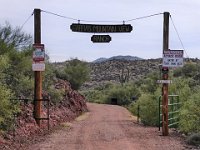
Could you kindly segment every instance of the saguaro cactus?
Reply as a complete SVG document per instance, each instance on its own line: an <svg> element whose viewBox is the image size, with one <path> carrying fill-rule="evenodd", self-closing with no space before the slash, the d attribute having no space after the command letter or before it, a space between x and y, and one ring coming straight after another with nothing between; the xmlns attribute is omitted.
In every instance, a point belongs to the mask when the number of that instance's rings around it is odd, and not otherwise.
<svg viewBox="0 0 200 150"><path fill-rule="evenodd" d="M130 73L129 68L127 68L125 69L127 70L125 74L124 67L121 72L121 75L119 75L119 80L122 85L127 82L128 82L130 77Z"/></svg>

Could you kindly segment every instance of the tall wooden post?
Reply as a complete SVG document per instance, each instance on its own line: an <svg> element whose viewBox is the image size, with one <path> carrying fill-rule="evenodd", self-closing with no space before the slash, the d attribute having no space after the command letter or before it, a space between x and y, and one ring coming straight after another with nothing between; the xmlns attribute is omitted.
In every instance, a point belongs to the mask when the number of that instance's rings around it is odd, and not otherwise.
<svg viewBox="0 0 200 150"><path fill-rule="evenodd" d="M40 126L41 111L42 105L42 101L40 101L42 98L42 72L40 71L36 71L34 72L35 74L35 81L34 98L34 116L38 125ZM34 9L34 43L37 44L41 44L41 10L39 9Z"/></svg>
<svg viewBox="0 0 200 150"><path fill-rule="evenodd" d="M162 89L162 132L163 136L168 136L169 132L168 123L168 84L164 83ZM163 29L163 54L164 52L164 51L168 51L169 49L169 17L170 13L168 12L164 12L164 16ZM166 67L164 68L163 66L162 71L162 79L164 80L168 80L168 68Z"/></svg>

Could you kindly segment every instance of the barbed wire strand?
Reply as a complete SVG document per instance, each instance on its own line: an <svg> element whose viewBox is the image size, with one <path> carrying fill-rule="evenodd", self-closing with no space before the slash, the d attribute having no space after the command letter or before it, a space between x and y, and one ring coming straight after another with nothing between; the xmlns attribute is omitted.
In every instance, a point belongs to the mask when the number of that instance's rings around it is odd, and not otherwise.
<svg viewBox="0 0 200 150"><path fill-rule="evenodd" d="M33 11L31 14L20 27L20 30L22 30L25 25L30 19L33 15L34 13Z"/></svg>
<svg viewBox="0 0 200 150"><path fill-rule="evenodd" d="M184 50L187 57L188 59L189 57L189 55L188 55L186 50L182 41L179 33L176 27L171 15L170 14L170 18L172 22L172 24L177 35L183 49Z"/></svg>

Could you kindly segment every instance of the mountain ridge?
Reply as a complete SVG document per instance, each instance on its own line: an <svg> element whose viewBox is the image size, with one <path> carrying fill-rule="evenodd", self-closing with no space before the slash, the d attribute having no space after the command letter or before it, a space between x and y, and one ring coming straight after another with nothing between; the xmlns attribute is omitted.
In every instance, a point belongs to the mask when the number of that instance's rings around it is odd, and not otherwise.
<svg viewBox="0 0 200 150"><path fill-rule="evenodd" d="M106 61L115 60L125 60L129 61L136 60L144 60L142 58L135 56L125 55L127 56L119 55L117 56L113 56L109 58L101 57L91 62L94 63L101 63Z"/></svg>

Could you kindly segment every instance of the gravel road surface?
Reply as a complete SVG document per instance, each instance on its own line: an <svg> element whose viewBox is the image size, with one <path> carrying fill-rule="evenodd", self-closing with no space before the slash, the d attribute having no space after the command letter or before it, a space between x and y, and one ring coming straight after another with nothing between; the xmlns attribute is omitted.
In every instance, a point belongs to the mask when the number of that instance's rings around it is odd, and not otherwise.
<svg viewBox="0 0 200 150"><path fill-rule="evenodd" d="M47 136L40 142L30 146L26 149L35 150L181 150L185 149L183 140L171 131L169 136L165 137L161 136L161 132L158 131L158 128L148 127L143 126L136 123L136 119L123 107L113 105L93 104L87 103L89 112L81 116L74 121L70 123L64 123L62 128Z"/></svg>

